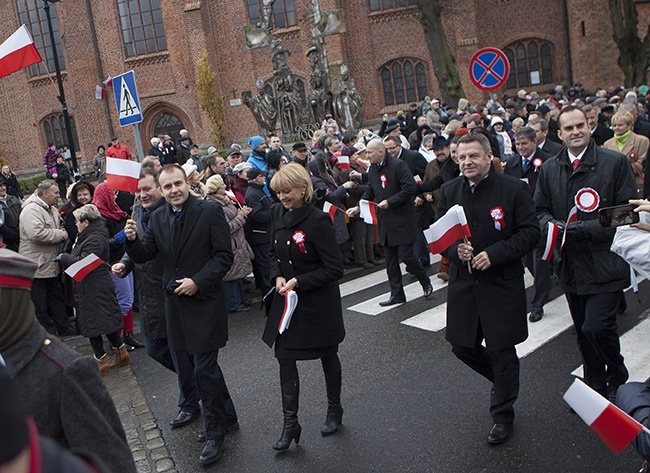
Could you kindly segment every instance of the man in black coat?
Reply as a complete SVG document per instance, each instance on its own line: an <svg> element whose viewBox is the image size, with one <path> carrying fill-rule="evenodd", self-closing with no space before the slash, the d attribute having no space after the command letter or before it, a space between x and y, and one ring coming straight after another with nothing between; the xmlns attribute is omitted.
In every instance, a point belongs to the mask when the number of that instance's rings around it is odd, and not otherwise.
<svg viewBox="0 0 650 473"><path fill-rule="evenodd" d="M549 127L548 123L545 119L537 117L529 119L527 126L531 127L536 133L536 141L538 148L550 155L554 156L562 150L563 146L547 138L549 133Z"/></svg>
<svg viewBox="0 0 650 473"><path fill-rule="evenodd" d="M495 445L506 442L512 434L514 417L513 407L519 393L519 360L514 346L527 338L526 303L522 258L534 248L540 237L539 225L536 219L533 201L526 185L519 180L496 172L491 165L492 155L489 140L482 135L471 133L459 139L457 151L462 176L442 185L437 217L441 217L456 203L463 207L472 233L468 243L454 243L442 255L451 260L447 307L447 325L446 338L451 343L453 353L463 362L493 383L490 411L494 424L487 438L488 444Z"/></svg>
<svg viewBox="0 0 650 473"><path fill-rule="evenodd" d="M136 221L129 219L125 227L127 252L135 263L143 263L159 256L163 262L163 279L166 293L165 308L169 346L176 352L187 352L194 356L195 376L204 410L206 437L206 443L198 461L204 465L216 462L221 456L227 427L237 422L235 411L218 360L218 350L225 345L228 337L226 300L221 281L233 263L229 228L221 207L198 200L189 194L189 184L184 171L178 164L163 166L158 180L167 204L151 215L147 231L142 239L138 238Z"/></svg>
<svg viewBox="0 0 650 473"><path fill-rule="evenodd" d="M614 132L609 128L599 123L597 110L591 105L587 105L582 108L586 114L589 128L590 128L591 136L598 146L603 146L605 142L614 136Z"/></svg>
<svg viewBox="0 0 650 473"><path fill-rule="evenodd" d="M247 173L249 187L248 185L245 196L245 205L251 208L246 220L245 229L247 240L250 244L255 257L252 261L256 287L265 295L273 288L270 281L271 264L269 255L271 238L271 200L264 190L266 178L264 171L257 168L251 168Z"/></svg>
<svg viewBox="0 0 650 473"><path fill-rule="evenodd" d="M20 238L19 223L19 217L21 209L21 202L17 197L9 194L7 190L7 183L0 175L0 208L3 212L0 212L0 239L6 247L14 251L18 251Z"/></svg>
<svg viewBox="0 0 650 473"><path fill-rule="evenodd" d="M541 166L550 156L536 146L536 133L531 127L521 127L514 133L514 140L518 153L508 159L504 168L504 173L522 180L527 184L532 197L536 186ZM542 257L544 253L546 239L543 234L537 246L525 256L524 263L534 277L534 291L530 303L530 312L529 320L535 323L543 318L543 306L551 287L551 266L549 261L545 261Z"/></svg>
<svg viewBox="0 0 650 473"><path fill-rule="evenodd" d="M535 201L540 224L545 228L550 222L557 225L567 234L563 248L556 247L561 253L558 274L568 302L584 364L584 379L590 387L605 397L613 398L619 386L628 380L628 372L621 354L617 325L617 314L624 290L630 283L628 263L609 250L616 228L602 228L599 223L597 207L624 205L638 194L631 165L625 155L599 147L591 140L586 115L581 109L569 105L558 116L561 137L566 145L566 149L543 164L535 194ZM565 227L570 211L577 207L577 219Z"/></svg>
<svg viewBox="0 0 650 473"><path fill-rule="evenodd" d="M385 247L386 265L391 292L390 298L386 301L380 302L380 306L390 306L406 302L399 262L405 262L408 271L415 275L422 286L426 300L432 296L433 290L428 275L413 253L413 244L416 239L416 221L414 203L416 184L410 169L404 161L396 159L387 154L385 144L379 139L374 139L367 144L367 158L372 163L367 178L369 186L362 199L376 202L380 244ZM359 207L353 207L347 211L349 216L356 216L359 212Z"/></svg>

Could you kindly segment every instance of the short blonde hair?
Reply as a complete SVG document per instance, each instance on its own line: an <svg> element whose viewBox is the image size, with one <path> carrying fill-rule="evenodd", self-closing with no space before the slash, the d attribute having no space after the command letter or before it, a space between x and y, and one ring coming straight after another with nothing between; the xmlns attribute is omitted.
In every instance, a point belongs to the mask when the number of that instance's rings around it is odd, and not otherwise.
<svg viewBox="0 0 650 473"><path fill-rule="evenodd" d="M634 123L635 121L634 117L632 113L626 110L620 110L613 115L611 119L611 121L612 125L615 121L621 121L631 127Z"/></svg>
<svg viewBox="0 0 650 473"><path fill-rule="evenodd" d="M101 215L97 207L93 204L87 204L73 211L73 214L76 220L80 222L85 221L93 222L101 218Z"/></svg>
<svg viewBox="0 0 650 473"><path fill-rule="evenodd" d="M289 163L281 168L273 177L270 184L271 189L277 192L283 190L296 188L305 189L303 197L302 196L303 202L308 203L312 201L313 187L310 175L304 167L296 163Z"/></svg>

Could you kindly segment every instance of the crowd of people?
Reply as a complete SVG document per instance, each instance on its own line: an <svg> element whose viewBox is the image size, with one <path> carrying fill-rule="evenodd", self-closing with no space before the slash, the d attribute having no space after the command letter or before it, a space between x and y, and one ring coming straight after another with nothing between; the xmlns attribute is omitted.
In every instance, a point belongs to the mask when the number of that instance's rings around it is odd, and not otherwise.
<svg viewBox="0 0 650 473"><path fill-rule="evenodd" d="M599 90L590 95L577 86L565 92L560 85L547 95L521 90L514 97L491 95L487 102L473 105L462 98L456 107L428 98L391 118L385 114L378 130L345 131L328 115L310 141L285 147L277 134L249 138L250 152L235 143L226 154L211 147L205 156L184 129L176 142L168 135L151 138L135 195L111 189L105 179L107 157L132 160L131 151L114 136L109 147L99 146L92 163L97 183L73 179L55 145L49 146L42 161L47 176L26 200L9 165L0 174L0 241L8 250L20 251L19 268L29 267L29 303L22 309L35 317L39 338L80 334L89 338L101 376L130 363L129 351L143 346L154 360L177 374L179 383L178 415L169 423L176 429L199 418L202 402L205 428L199 439L205 443L198 461L207 465L220 459L226 434L239 428L236 411L217 360L218 350L227 343L227 314L250 312L253 295L265 299L268 318L263 338L278 358L284 419L282 434L272 448L284 451L302 435L298 417L299 380L296 360L321 359L326 383L328 406L322 435L336 434L342 424L342 370L337 346L345 337L338 284L346 268L357 267L368 270L385 261L391 296L379 305L390 306L406 303L399 262L420 282L425 300L434 294L427 268L432 263L424 231L458 203L472 223L472 238L452 244L443 253L436 277L449 282L447 336L455 356L493 383L490 412L494 423L486 441L494 446L508 441L513 432L514 406L519 390L519 360L514 346L528 337L527 321L541 322L549 290L558 280L567 297L585 367L585 381L600 394L613 400L628 376L618 339L616 317L626 309L623 291L631 282L627 263L609 250L615 229L600 227L595 209L579 196L586 191L602 205L617 205L650 193L646 181L650 132L648 88ZM62 276L62 271L94 253L105 262L79 282ZM288 292L299 294L290 330L277 332ZM523 282L524 265L534 274L533 295L527 300ZM549 226L559 228L554 258L547 257ZM132 334L134 309L139 313L142 342ZM12 343L34 328L14 321L7 325L21 328ZM113 356L106 355L103 336L108 339ZM570 219L574 201L577 218Z"/></svg>

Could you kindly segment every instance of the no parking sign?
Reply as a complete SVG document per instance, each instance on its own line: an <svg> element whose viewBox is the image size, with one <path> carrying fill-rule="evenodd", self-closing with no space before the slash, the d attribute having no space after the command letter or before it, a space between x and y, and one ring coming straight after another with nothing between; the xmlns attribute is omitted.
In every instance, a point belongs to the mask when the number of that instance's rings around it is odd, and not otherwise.
<svg viewBox="0 0 650 473"><path fill-rule="evenodd" d="M482 90L488 91L496 89L504 85L507 80L510 70L510 64L505 54L499 49L490 47L486 47L476 52L470 61L469 66L469 72L470 78L475 86Z"/></svg>

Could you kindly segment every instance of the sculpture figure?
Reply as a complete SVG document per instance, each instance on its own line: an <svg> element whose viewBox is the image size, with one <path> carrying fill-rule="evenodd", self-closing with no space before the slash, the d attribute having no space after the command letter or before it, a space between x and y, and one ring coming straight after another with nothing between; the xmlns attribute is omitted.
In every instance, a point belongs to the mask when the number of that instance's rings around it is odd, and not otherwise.
<svg viewBox="0 0 650 473"><path fill-rule="evenodd" d="M264 84L262 80L259 79L255 82L258 89L258 95L251 97L243 96L243 102L250 110L258 124L267 132L275 132L275 127L278 116L278 109L275 98L264 90Z"/></svg>
<svg viewBox="0 0 650 473"><path fill-rule="evenodd" d="M341 65L341 78L337 90L334 95L334 114L337 121L347 131L355 131L359 129L363 119L363 103L358 91L355 86L353 80L349 76L349 70L346 65Z"/></svg>

